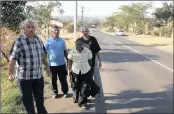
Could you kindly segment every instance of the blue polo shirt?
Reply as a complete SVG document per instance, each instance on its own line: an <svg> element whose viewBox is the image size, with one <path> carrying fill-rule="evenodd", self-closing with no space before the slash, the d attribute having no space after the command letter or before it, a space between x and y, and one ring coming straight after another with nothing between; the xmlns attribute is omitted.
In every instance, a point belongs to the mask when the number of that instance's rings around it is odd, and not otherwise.
<svg viewBox="0 0 174 114"><path fill-rule="evenodd" d="M45 47L48 53L48 62L50 66L56 66L65 65L64 50L66 49L66 45L64 39L59 37L60 38L48 38L48 39L45 43Z"/></svg>

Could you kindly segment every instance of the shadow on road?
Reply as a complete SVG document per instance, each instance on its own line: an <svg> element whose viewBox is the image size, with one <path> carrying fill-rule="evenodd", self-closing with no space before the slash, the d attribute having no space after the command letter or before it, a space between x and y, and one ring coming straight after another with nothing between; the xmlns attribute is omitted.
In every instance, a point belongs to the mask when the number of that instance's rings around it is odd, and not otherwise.
<svg viewBox="0 0 174 114"><path fill-rule="evenodd" d="M131 90L123 91L118 94L110 94L111 95L115 95L113 96L105 96L105 100L117 101L117 103L115 103L109 104L108 102L106 109L109 110L123 109L138 108L145 108L142 110L137 112L133 112L136 113L173 113L173 85L171 85L167 87L166 91L161 92L147 93L142 93L141 91L137 90ZM149 109L145 109L147 107L151 108ZM109 95L109 93L105 93L107 94Z"/></svg>
<svg viewBox="0 0 174 114"><path fill-rule="evenodd" d="M99 53L101 53L101 57L102 61L107 62L115 63L128 62L138 62L149 61L151 60L137 53L132 52L126 49L113 49L115 50L110 49L106 50L108 49L101 49L103 50ZM144 54L142 54L154 60L158 60L160 57L156 55ZM107 51L109 52L106 52Z"/></svg>

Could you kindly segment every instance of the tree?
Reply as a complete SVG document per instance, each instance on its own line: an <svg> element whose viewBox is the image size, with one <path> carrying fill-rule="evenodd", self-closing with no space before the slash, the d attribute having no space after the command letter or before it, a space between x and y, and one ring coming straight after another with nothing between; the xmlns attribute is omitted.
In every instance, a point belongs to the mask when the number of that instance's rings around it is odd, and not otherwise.
<svg viewBox="0 0 174 114"><path fill-rule="evenodd" d="M152 4L150 3L145 3L142 2L138 3L133 3L130 5L124 5L120 7L121 12L114 13L116 22L116 24L118 27L119 28L123 28L127 31L132 27L134 30L135 28L139 30L140 29L142 29L143 33L145 33L146 22L147 23L145 19L146 15L148 9L152 7ZM135 27L134 25L139 25Z"/></svg>
<svg viewBox="0 0 174 114"><path fill-rule="evenodd" d="M20 26L19 28L20 23L26 19L25 12L24 13L25 4L28 2L24 1L1 1L1 24L0 31L3 31L3 29L7 28L15 32L16 34L20 32ZM1 47L0 52L3 56L4 57L5 57L8 63L9 60L7 55L2 49ZM5 41L4 33L1 33L1 41Z"/></svg>
<svg viewBox="0 0 174 114"><path fill-rule="evenodd" d="M59 13L57 14L62 14L64 13L63 9L59 8L61 7L61 3L57 1L50 1L52 2L48 2L48 4L40 4L34 7L32 6L27 6L26 12L31 16L28 16L28 18L31 18L36 20L38 24L39 27L41 28L45 27L43 28L47 28L47 33L49 36L49 28L51 24L50 22L52 18L51 16L51 12L55 10Z"/></svg>
<svg viewBox="0 0 174 114"><path fill-rule="evenodd" d="M163 2L163 6L160 8L156 8L154 13L152 14L155 16L157 25L159 25L159 29L160 29L162 33L163 28L161 28L163 24L167 25L168 28L164 27L164 29L165 29L167 33L165 34L169 34L166 36L170 36L170 33L172 38L173 36L173 22L174 18L173 11L173 5L172 1L169 5L167 2ZM160 34L162 34L161 32ZM159 24L160 23L162 24Z"/></svg>
<svg viewBox="0 0 174 114"><path fill-rule="evenodd" d="M173 18L173 3L168 4L167 2L163 2L163 6L160 8L156 8L154 14L153 12L154 17L155 15L156 21L163 22L164 21L166 25L169 21L173 20L174 16Z"/></svg>
<svg viewBox="0 0 174 114"><path fill-rule="evenodd" d="M28 2L24 1L1 1L1 17L2 25L9 28L10 29L16 32L17 33L19 33L20 29L19 28L20 23L26 19L25 12L24 13L25 4Z"/></svg>

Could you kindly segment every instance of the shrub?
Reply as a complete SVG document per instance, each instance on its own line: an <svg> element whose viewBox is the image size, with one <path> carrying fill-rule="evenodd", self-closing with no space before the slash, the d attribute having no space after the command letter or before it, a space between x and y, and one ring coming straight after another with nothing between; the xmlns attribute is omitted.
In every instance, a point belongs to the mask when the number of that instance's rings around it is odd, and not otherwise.
<svg viewBox="0 0 174 114"><path fill-rule="evenodd" d="M153 30L151 34L155 36L159 36L159 32L155 30L154 31Z"/></svg>
<svg viewBox="0 0 174 114"><path fill-rule="evenodd" d="M115 32L115 30L113 29L110 29L106 30L106 32Z"/></svg>
<svg viewBox="0 0 174 114"><path fill-rule="evenodd" d="M69 31L73 30L74 29L74 25L70 23L68 24L64 27L64 28Z"/></svg>

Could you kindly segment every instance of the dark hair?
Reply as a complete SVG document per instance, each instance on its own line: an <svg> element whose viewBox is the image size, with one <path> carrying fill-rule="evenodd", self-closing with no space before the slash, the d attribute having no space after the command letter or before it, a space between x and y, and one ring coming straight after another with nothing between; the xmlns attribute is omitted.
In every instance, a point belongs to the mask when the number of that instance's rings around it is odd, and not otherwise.
<svg viewBox="0 0 174 114"><path fill-rule="evenodd" d="M52 28L56 29L60 29L60 27L56 25L53 25Z"/></svg>
<svg viewBox="0 0 174 114"><path fill-rule="evenodd" d="M79 37L75 42L75 44L83 43L82 42L82 41Z"/></svg>

